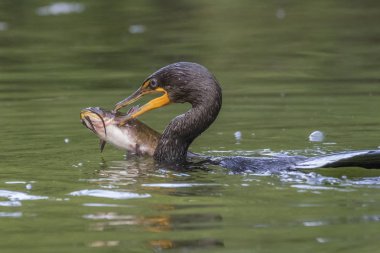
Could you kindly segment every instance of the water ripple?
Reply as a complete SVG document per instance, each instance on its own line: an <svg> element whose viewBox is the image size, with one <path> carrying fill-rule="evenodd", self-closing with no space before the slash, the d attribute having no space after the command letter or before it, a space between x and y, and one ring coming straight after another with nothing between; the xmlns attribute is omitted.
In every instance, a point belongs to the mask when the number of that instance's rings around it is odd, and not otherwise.
<svg viewBox="0 0 380 253"><path fill-rule="evenodd" d="M291 185L291 187L304 190L334 190L344 192L348 192L355 191L352 189L345 189L334 187L324 186L306 185L302 184L299 184L295 185Z"/></svg>
<svg viewBox="0 0 380 253"><path fill-rule="evenodd" d="M12 191L6 190L0 190L0 197L8 198L8 199L12 201L19 200L36 200L45 199L49 198L47 196L43 196L29 195L25 193L21 192Z"/></svg>
<svg viewBox="0 0 380 253"><path fill-rule="evenodd" d="M19 201L1 201L0 204L0 206L5 207L17 207L22 206L21 202Z"/></svg>
<svg viewBox="0 0 380 253"><path fill-rule="evenodd" d="M95 189L91 190L85 189L86 190L82 190L69 193L69 195L74 196L82 196L99 197L103 198L120 199L128 199L147 198L152 196L149 194L141 194L128 192L124 192L105 190Z"/></svg>
<svg viewBox="0 0 380 253"><path fill-rule="evenodd" d="M142 184L142 186L148 187L152 187L169 188L185 188L201 186L223 186L220 184L216 184L212 183L206 184L208 183L154 183L150 184Z"/></svg>
<svg viewBox="0 0 380 253"><path fill-rule="evenodd" d="M84 205L82 206L95 207L130 207L132 206L126 205L114 204L98 203L85 203L81 205Z"/></svg>
<svg viewBox="0 0 380 253"><path fill-rule="evenodd" d="M22 216L22 212L0 212L0 217L5 217L18 218Z"/></svg>
<svg viewBox="0 0 380 253"><path fill-rule="evenodd" d="M292 187L305 189L320 190L343 190L340 188L332 187L330 186L335 186L347 188L348 187L352 187L351 190L360 187L380 188L380 177L364 177L349 179L345 176L340 177L342 178L324 176L314 172L308 173L297 171L295 172L284 172L280 174L280 180L283 182L293 184Z"/></svg>
<svg viewBox="0 0 380 253"><path fill-rule="evenodd" d="M85 219L96 220L132 220L136 219L136 217L132 215L120 215L116 213L110 212L106 213L88 214L87 214L83 216Z"/></svg>

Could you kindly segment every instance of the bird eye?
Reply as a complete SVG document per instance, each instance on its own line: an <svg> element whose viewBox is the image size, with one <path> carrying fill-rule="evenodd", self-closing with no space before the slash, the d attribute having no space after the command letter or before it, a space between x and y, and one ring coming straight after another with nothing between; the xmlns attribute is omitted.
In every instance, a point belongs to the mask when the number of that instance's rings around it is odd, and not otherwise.
<svg viewBox="0 0 380 253"><path fill-rule="evenodd" d="M151 81L150 79L150 88L153 89L154 89L158 87L158 83L156 79L152 79Z"/></svg>

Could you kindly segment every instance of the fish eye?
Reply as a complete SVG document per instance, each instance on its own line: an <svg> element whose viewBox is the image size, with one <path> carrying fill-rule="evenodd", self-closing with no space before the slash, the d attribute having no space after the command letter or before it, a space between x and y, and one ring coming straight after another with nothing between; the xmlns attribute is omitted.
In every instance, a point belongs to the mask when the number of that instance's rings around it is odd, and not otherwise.
<svg viewBox="0 0 380 253"><path fill-rule="evenodd" d="M149 85L151 89L156 89L158 87L158 83L156 79L151 79Z"/></svg>

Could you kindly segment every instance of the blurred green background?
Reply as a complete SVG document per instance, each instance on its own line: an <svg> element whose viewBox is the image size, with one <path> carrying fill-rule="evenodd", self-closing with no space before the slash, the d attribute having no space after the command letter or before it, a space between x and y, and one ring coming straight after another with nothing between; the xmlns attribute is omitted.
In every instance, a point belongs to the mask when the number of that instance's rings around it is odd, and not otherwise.
<svg viewBox="0 0 380 253"><path fill-rule="evenodd" d="M136 89L147 76L158 68L177 61L192 61L202 64L215 74L223 89L223 107L217 122L192 144L192 151L216 155L258 155L278 153L313 155L353 149L375 149L379 147L380 47L380 3L376 1L244 1L163 0L159 1L88 1L66 2L17 0L1 0L0 5L0 200L0 252L88 252L165 252L341 252L378 252L380 171L355 168L325 169L312 172L265 176L250 174L232 175L224 169L212 166L179 172L164 168L157 169L149 158L124 159L124 152L110 146L100 155L97 138L79 123L79 110L89 106L100 106L109 109ZM172 105L143 115L140 119L161 132L170 119L186 110L189 105ZM309 142L308 135L315 130L323 131L327 138L322 142ZM239 141L233 135L239 131L242 137Z"/></svg>

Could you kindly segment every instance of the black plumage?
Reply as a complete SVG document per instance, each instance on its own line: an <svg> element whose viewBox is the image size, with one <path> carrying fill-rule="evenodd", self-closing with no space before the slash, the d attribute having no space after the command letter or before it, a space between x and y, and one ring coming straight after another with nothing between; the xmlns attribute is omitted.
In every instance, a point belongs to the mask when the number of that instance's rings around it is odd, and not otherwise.
<svg viewBox="0 0 380 253"><path fill-rule="evenodd" d="M172 163L184 163L189 154L188 149L191 143L214 122L218 115L222 105L222 90L216 78L204 67L196 63L180 62L163 67L145 79L142 86L130 96L116 104L115 111L136 101L146 94L153 93L164 93L161 97L152 100L137 110L131 117L137 117L146 112L166 105L170 103L190 103L192 107L186 112L174 118L165 129L154 152L154 159L159 162ZM309 158L300 156L283 156L268 158L240 157L210 157L198 156L213 164L228 168L234 171L241 172L246 170L257 172L279 172L283 170L312 169L326 167L344 167L357 166L367 168L380 168L380 150L360 150L358 151L350 151Z"/></svg>

